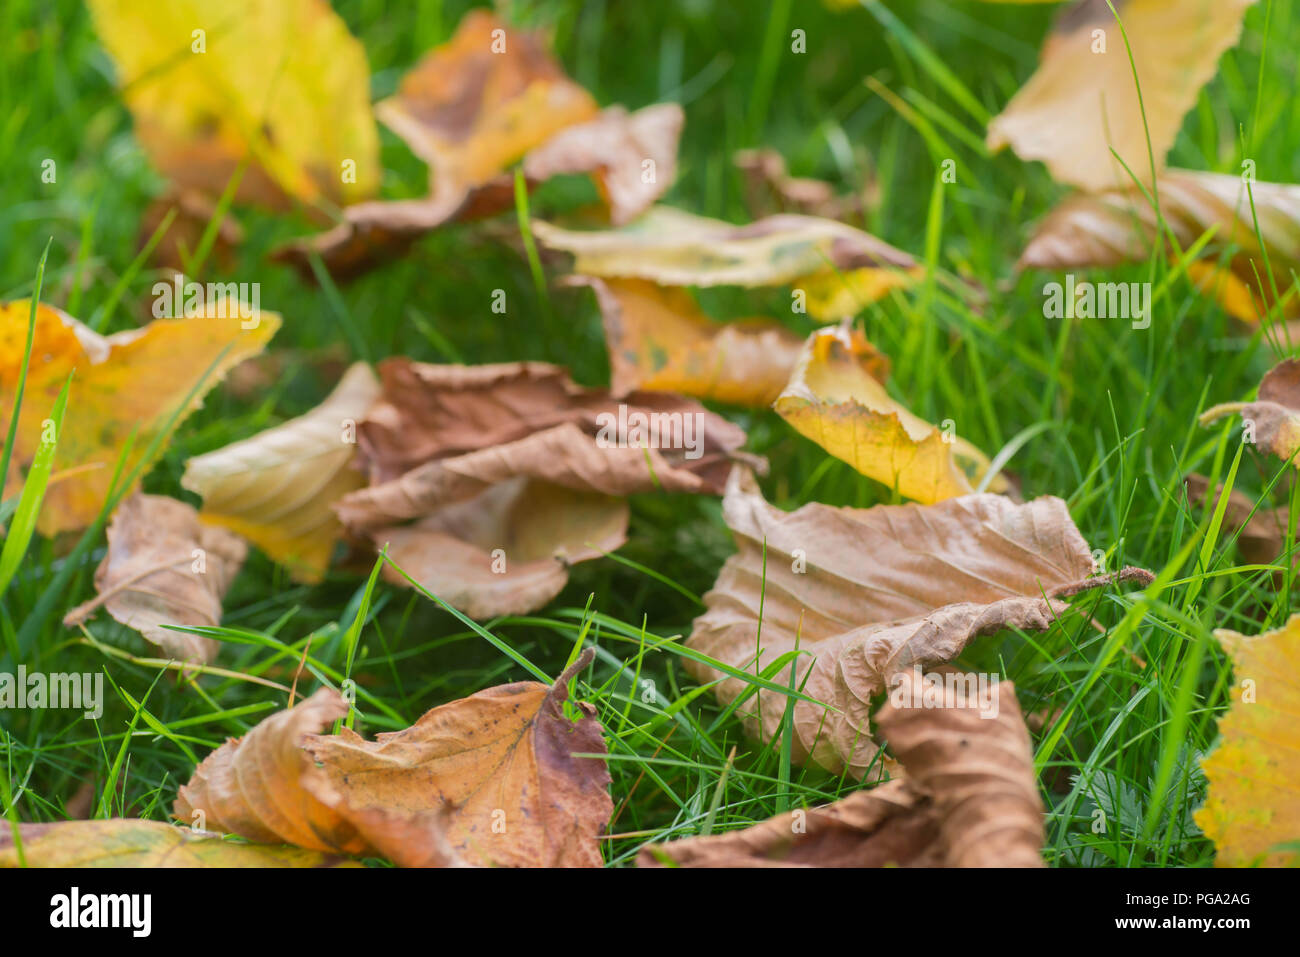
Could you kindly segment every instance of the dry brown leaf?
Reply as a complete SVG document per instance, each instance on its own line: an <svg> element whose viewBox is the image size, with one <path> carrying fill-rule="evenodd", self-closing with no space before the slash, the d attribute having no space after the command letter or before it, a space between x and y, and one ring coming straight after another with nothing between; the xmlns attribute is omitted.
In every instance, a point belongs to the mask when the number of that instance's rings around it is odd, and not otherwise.
<svg viewBox="0 0 1300 957"><path fill-rule="evenodd" d="M993 719L973 700L957 696L950 686L935 707L883 707L876 720L905 769L905 777L871 789L856 792L831 805L791 812L742 830L643 848L637 860L642 867L663 863L686 867L1042 867L1040 849L1044 839L1043 816L1030 741L1011 682L1000 681L991 690L996 710Z"/></svg>
<svg viewBox="0 0 1300 957"><path fill-rule="evenodd" d="M1226 534L1237 534L1236 545L1247 564L1276 565L1285 546L1287 525L1289 518L1289 506L1271 507L1264 505L1260 507L1241 491L1232 489L1225 508L1223 524ZM1209 481L1206 476L1191 473L1185 480L1189 500L1215 508L1222 493L1223 485L1219 483L1213 496L1208 495ZM1275 584L1280 590L1284 573L1280 572L1274 574ZM1291 563L1300 562L1300 557L1292 556Z"/></svg>
<svg viewBox="0 0 1300 957"><path fill-rule="evenodd" d="M177 797L174 816L261 842L286 842L314 850L386 856L401 866L600 866L597 839L613 808L607 791L609 776L602 759L573 756L605 753L603 734L592 705L578 704L584 717L573 723L563 715L569 680L593 659L589 649L550 688L537 682L508 683L433 709L405 731L381 734L372 744L346 728L338 737L313 733L346 714L349 707L337 693L324 688L296 707L265 719L242 739L230 741L207 757Z"/></svg>
<svg viewBox="0 0 1300 957"><path fill-rule="evenodd" d="M821 180L789 176L783 156L774 149L745 149L736 153L732 161L743 175L746 189L746 201L750 215L756 219L774 213L787 212L847 221L878 205L879 199L879 186L873 178L857 193L838 196L830 183Z"/></svg>
<svg viewBox="0 0 1300 957"><path fill-rule="evenodd" d="M63 623L71 627L86 621L100 606L121 623L140 632L149 641L177 660L207 664L215 657L220 645L215 639L169 629L166 625L216 627L222 616L222 599L246 557L247 547L240 538L223 529L203 525L193 506L164 496L137 493L121 502L107 531L108 549L93 578L97 597L67 612Z"/></svg>
<svg viewBox="0 0 1300 957"><path fill-rule="evenodd" d="M334 856L287 846L241 844L225 840L216 834L155 821L136 819L104 819L47 823L27 823L20 825L23 854L20 860L10 827L0 828L0 868L24 866L39 868L75 868L98 867L127 868L290 868L357 867L361 864Z"/></svg>
<svg viewBox="0 0 1300 957"><path fill-rule="evenodd" d="M200 190L174 187L151 203L142 215L137 244L143 250L167 215L174 210L176 215L149 258L156 265L182 273L188 270L186 258L194 256L211 221L217 218L218 208L214 199ZM232 265L234 249L244 241L244 231L233 215L228 212L220 217L211 252L211 260L225 267Z"/></svg>
<svg viewBox="0 0 1300 957"><path fill-rule="evenodd" d="M332 393L313 411L253 436L187 461L181 485L203 498L202 520L230 529L251 541L276 561L286 565L295 579L308 582L321 581L342 529L331 507L340 497L366 484L354 462L356 427L379 396L379 383L367 364L358 361L347 370Z"/></svg>
<svg viewBox="0 0 1300 957"><path fill-rule="evenodd" d="M834 508L813 502L789 514L766 504L751 474L738 467L728 482L722 510L740 549L724 565L689 638L690 647L735 667L758 670L796 647L803 652L793 684L829 708L802 701L794 702L792 757L860 778L869 770L878 750L869 733L869 702L897 672L949 662L975 637L1008 628L1044 631L1067 607L1063 598L1117 581L1150 582L1150 573L1134 568L1110 575L1095 575L1092 555L1060 498L1045 497L1020 505L998 495L971 495L931 505L878 506L868 509ZM767 740L780 733L787 697L764 691L758 695L758 711L745 714L746 730ZM729 703L748 688L745 682L690 660L686 666L699 681L716 681L719 700Z"/></svg>
<svg viewBox="0 0 1300 957"><path fill-rule="evenodd" d="M771 406L791 376L803 347L802 338L775 321L756 319L719 323L708 318L687 291L638 279L604 279L574 276L572 282L592 287L601 311L611 368L611 393L618 398L636 389L667 391L734 404L759 407ZM887 361L881 356L882 376L887 370Z"/></svg>
<svg viewBox="0 0 1300 957"><path fill-rule="evenodd" d="M1238 413L1242 416L1244 432L1243 440L1256 445L1295 467L1300 468L1296 455L1300 448L1300 359L1286 359L1273 367L1261 381L1256 399L1252 402L1219 404L1206 410L1199 418L1200 425L1206 426L1227 415Z"/></svg>
<svg viewBox="0 0 1300 957"><path fill-rule="evenodd" d="M1044 44L1038 69L1000 115L989 123L988 144L994 151L1009 145L1024 160L1042 160L1055 179L1093 192L1128 185L1131 179L1111 153L1111 148L1139 179L1148 182L1151 174L1150 146L1158 171L1201 87L1215 74L1220 56L1238 40L1245 12L1256 0L1115 0L1114 6L1123 24L1123 34L1106 0L1080 0L1063 12Z"/></svg>
<svg viewBox="0 0 1300 957"><path fill-rule="evenodd" d="M819 330L810 336L791 377L773 407L794 428L838 458L905 497L927 504L970 493L991 467L989 460L974 445L917 417L890 396L882 384L874 348L842 326ZM1005 479L996 475L989 484L990 491L1001 492L1009 488Z"/></svg>
<svg viewBox="0 0 1300 957"><path fill-rule="evenodd" d="M359 452L372 484L339 500L335 509L348 530L384 546L392 560L436 596L477 619L534 610L553 598L567 581L569 566L615 549L624 541L628 512L623 496L638 492L719 493L746 437L740 429L689 400L665 394L633 393L620 404L604 390L580 388L558 367L531 362L481 366L429 365L395 357L379 364L384 396L359 427ZM658 435L636 433L637 422L660 429ZM404 584L401 574L386 566L389 579Z"/></svg>
<svg viewBox="0 0 1300 957"><path fill-rule="evenodd" d="M1217 299L1233 317L1254 323L1275 299L1268 277L1270 266L1281 296L1292 286L1291 273L1300 269L1300 186L1254 181L1247 183L1242 177L1171 169L1159 176L1158 187L1161 216L1184 252L1213 227L1215 233L1203 251L1204 258L1188 265L1189 278L1200 288ZM1112 266L1149 259L1160 232L1154 210L1148 199L1135 188L1069 197L1043 219L1020 257L1018 268L1062 270ZM1294 316L1300 304L1293 295L1285 311Z"/></svg>

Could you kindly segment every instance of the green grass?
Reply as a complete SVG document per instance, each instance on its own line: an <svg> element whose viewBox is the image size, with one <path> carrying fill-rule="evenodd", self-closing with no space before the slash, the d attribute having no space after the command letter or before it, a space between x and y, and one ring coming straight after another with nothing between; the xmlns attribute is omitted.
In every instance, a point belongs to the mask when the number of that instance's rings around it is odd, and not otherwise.
<svg viewBox="0 0 1300 957"><path fill-rule="evenodd" d="M1212 745L1232 674L1210 630L1276 627L1291 613L1294 571L1275 589L1270 569L1244 568L1209 506L1188 508L1179 479L1196 470L1284 502L1295 493L1279 462L1245 451L1231 423L1201 430L1194 419L1207 404L1245 398L1277 356L1264 334L1247 335L1162 258L1109 272L1108 280L1154 281L1159 290L1149 330L1116 320L1045 320L1040 275L1011 276L1030 224L1064 194L1040 166L984 152L982 127L1028 75L1054 8L902 1L832 15L813 2L716 0L629 4L602 0L536 0L513 5L518 21L553 26L559 57L604 104L680 99L688 110L678 180L666 201L708 215L744 221L743 187L729 160L736 148L770 144L786 154L793 172L852 185L874 168L883 200L860 225L927 262L928 281L864 311L859 323L894 363L893 393L930 422L946 420L992 456L1005 448L1026 497L1059 494L1108 569L1140 564L1161 575L1149 592L1089 594L1045 634L1006 632L974 642L959 662L1014 679L1025 712L1065 708L1065 719L1033 736L1049 827L1045 855L1052 865L1207 865L1214 851L1190 821L1205 786L1195 760ZM606 859L625 865L646 841L741 827L788 808L833 800L853 783L790 763L788 751L742 737L738 721L684 673L681 643L731 546L717 499L651 494L634 498L629 542L615 559L580 564L557 601L533 615L473 625L424 594L337 569L319 586L302 587L254 551L225 601L224 648L211 673L188 685L136 634L99 615L84 634L60 626L65 609L89 597L103 539L34 540L0 604L1 668L106 672L106 712L96 723L59 711L0 711L0 793L25 821L59 820L71 812L163 818L198 757L277 709L308 644L306 681L357 681L359 725L366 733L403 727L432 706L508 680L559 674L580 640L599 647L578 694L596 703L607 734L615 811ZM141 323L154 274L138 259L140 214L162 185L138 147L84 8L72 0L6 0L0 21L0 298L29 296L46 241L51 242L41 296L109 333ZM228 266L210 260L203 278L261 282L261 303L285 317L273 347L310 352L341 343L350 355L478 362L536 359L563 363L586 385L609 381L600 321L589 293L538 282L514 217L432 235L403 260L347 286L311 285L263 258L274 243L309 230L305 221L241 213L249 241ZM1263 180L1300 181L1300 112L1292 108L1300 27L1289 5L1262 2L1249 12L1245 34L1187 118L1169 164L1235 173L1248 156ZM178 485L184 461L312 408L331 384L305 359L249 400L215 389L143 480L146 490L196 501ZM863 506L891 500L889 492L833 460L770 413L725 409L772 464L765 494L786 509L811 501ZM336 0L371 59L373 97L385 96L425 49L449 36L467 3ZM715 315L788 314L789 294L710 290L702 297ZM425 168L384 130L385 194L418 195ZM560 182L530 197L533 216L571 204L586 187ZM938 278L956 273L986 286L990 301L976 312ZM789 53L789 31L806 30L807 54ZM955 160L957 184L936 182L943 160ZM777 687L789 684L788 659L766 675ZM495 288L507 291L507 315L490 311ZM57 162L57 183L41 183L42 160Z"/></svg>

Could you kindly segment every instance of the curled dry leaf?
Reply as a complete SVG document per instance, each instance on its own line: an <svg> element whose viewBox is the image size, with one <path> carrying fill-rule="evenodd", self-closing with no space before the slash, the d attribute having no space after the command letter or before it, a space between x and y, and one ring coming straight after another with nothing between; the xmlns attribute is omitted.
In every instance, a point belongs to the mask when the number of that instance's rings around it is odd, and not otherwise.
<svg viewBox="0 0 1300 957"><path fill-rule="evenodd" d="M289 842L312 850L385 856L402 866L600 866L597 839L613 810L603 758L605 751L602 730L591 705L578 704L583 716L575 723L564 716L568 682L593 659L590 649L551 687L532 681L498 686L429 711L411 727L368 742L346 728L338 737L312 733L347 713L347 705L337 693L323 689L294 708L264 720L241 740L228 742L204 760L177 798L174 815L188 822L201 810L208 827L264 842Z"/></svg>
<svg viewBox="0 0 1300 957"><path fill-rule="evenodd" d="M1093 192L1129 184L1129 175L1111 153L1112 148L1132 173L1147 182L1151 174L1150 148L1158 171L1201 87L1215 74L1220 55L1238 41L1245 12L1256 0L1115 0L1114 7L1123 25L1122 33L1106 0L1080 0L1063 12L1045 43L1037 71L989 126L988 145L995 150L1009 146L1024 160L1042 160L1055 179Z"/></svg>
<svg viewBox="0 0 1300 957"><path fill-rule="evenodd" d="M776 212L788 212L845 221L858 216L879 203L879 188L874 179L867 183L859 193L837 196L831 184L822 180L789 176L784 158L775 149L743 149L735 154L732 161L744 177L747 204L751 217L758 218Z"/></svg>
<svg viewBox="0 0 1300 957"><path fill-rule="evenodd" d="M839 301L838 289L868 292L909 281L920 270L915 258L870 235L845 224L821 218L791 214L774 215L742 227L659 205L627 226L612 230L568 230L540 220L532 223L535 234L545 246L573 254L575 273L609 279L645 279L667 286L772 286L798 283L808 294L809 314L830 319L825 310Z"/></svg>
<svg viewBox="0 0 1300 957"><path fill-rule="evenodd" d="M1158 178L1160 214L1182 250L1186 250L1211 229L1215 231L1200 260L1189 264L1188 275L1202 290L1218 299L1229 313L1242 321L1255 322L1275 299L1268 277L1270 267L1281 296L1290 287L1292 271L1300 270L1300 186L1246 180L1238 176L1170 169ZM1093 195L1073 195L1051 211L1039 226L1020 257L1019 268L1060 269L1106 267L1149 259L1161 232L1152 203L1137 189L1115 189ZM1297 312L1293 297L1287 313Z"/></svg>
<svg viewBox="0 0 1300 957"><path fill-rule="evenodd" d="M1283 628L1250 637L1231 630L1216 630L1214 635L1232 658L1235 681L1230 709L1219 723L1220 741L1211 754L1201 762L1209 783L1206 804L1194 814L1196 823L1215 844L1217 866L1296 866L1300 858L1295 842L1300 832L1300 792L1295 784L1300 777L1300 727L1295 720L1300 711L1300 686L1295 679L1300 670L1300 615L1293 615Z"/></svg>
<svg viewBox="0 0 1300 957"><path fill-rule="evenodd" d="M170 427L175 428L232 366L261 351L281 324L275 313L260 312L252 328L244 328L246 320L216 317L216 304L208 300L205 314L176 319L159 319L142 328L104 337L57 309L38 305L31 360L9 474L5 476L4 497L16 494L22 483L22 474L41 444L43 431L60 390L75 368L67 400L68 411L55 453L55 473L46 492L38 528L45 535L81 528L93 522L108 496L116 463L128 439L134 434L134 445L124 462L123 476L137 466L155 439L167 440L168 421L195 386L199 387L190 405L182 410ZM26 345L30 305L26 300L0 304L0 425L7 429Z"/></svg>
<svg viewBox="0 0 1300 957"><path fill-rule="evenodd" d="M740 549L724 565L688 640L690 647L734 667L759 670L795 648L802 651L793 684L824 707L803 701L794 702L792 758L862 778L879 751L869 734L869 703L897 672L949 662L975 637L1008 628L1044 631L1067 607L1063 598L1117 581L1150 582L1150 573L1135 568L1096 577L1090 551L1061 500L1048 496L1020 505L998 495L971 495L930 505L878 506L868 509L836 508L814 503L787 514L765 502L751 474L738 467L729 480L722 511ZM745 714L747 731L768 740L780 733L788 701L784 696L761 691L756 712ZM717 696L726 704L747 690L747 683L690 660L686 666L699 681L717 681Z"/></svg>
<svg viewBox="0 0 1300 957"><path fill-rule="evenodd" d="M798 431L862 473L895 489L903 496L927 504L970 493L991 466L988 459L973 445L916 417L888 394L881 382L876 351L842 327L828 327L809 336L792 377L773 406L777 412ZM997 493L1009 487L999 475L988 486Z"/></svg>
<svg viewBox="0 0 1300 957"><path fill-rule="evenodd" d="M875 718L906 771L906 776L871 789L858 791L831 805L787 813L751 827L714 836L690 838L655 847L642 848L638 861L643 866L666 862L684 867L926 867L1042 867L1040 849L1044 839L1043 817L1029 737L1010 681L994 684L991 703L958 696L950 685L933 707L898 707L888 703Z"/></svg>
<svg viewBox="0 0 1300 957"><path fill-rule="evenodd" d="M362 865L340 857L294 847L238 843L222 839L220 835L156 821L136 819L107 819L48 823L27 823L19 826L24 860L27 867L48 868L293 868L356 867ZM20 861L10 827L0 828L0 868L19 867Z"/></svg>
<svg viewBox="0 0 1300 957"><path fill-rule="evenodd" d="M1252 402L1219 404L1206 410L1199 418L1200 425L1206 426L1227 415L1240 413L1253 443L1298 468L1300 464L1295 457L1300 448L1300 359L1286 359L1274 366L1261 381L1256 399Z"/></svg>
<svg viewBox="0 0 1300 957"><path fill-rule="evenodd" d="M430 365L395 357L379 364L384 394L359 429L360 454L372 484L341 499L335 509L348 530L387 548L393 561L433 594L475 618L522 613L541 607L563 589L571 564L597 557L623 544L628 516L625 494L659 491L718 494L746 436L739 428L688 400L666 394L634 393L618 403L604 390L580 388L558 367L533 362L478 366ZM401 574L386 566L385 576L404 584Z"/></svg>
<svg viewBox="0 0 1300 957"><path fill-rule="evenodd" d="M1237 536L1236 541L1239 551L1247 563L1264 565L1277 564L1285 547L1290 506L1271 507L1257 504L1239 490L1233 489L1229 494L1224 513L1223 524L1226 531ZM1185 481L1189 500L1215 508L1223 491L1222 484L1218 485L1213 496L1208 494L1209 480L1203 475L1189 474ZM1274 574L1275 585L1280 591L1284 575L1280 571ZM1292 555L1291 565L1300 559Z"/></svg>
<svg viewBox="0 0 1300 957"><path fill-rule="evenodd" d="M239 537L223 529L202 525L193 506L167 497L137 493L120 504L107 531L108 549L93 578L97 597L69 611L63 624L74 627L87 619L102 605L116 620L133 629L177 660L206 663L214 659L220 645L215 639L169 629L167 625L214 627L220 623L223 597L246 557L247 547Z"/></svg>
<svg viewBox="0 0 1300 957"><path fill-rule="evenodd" d="M188 460L181 485L204 498L201 518L244 536L277 561L286 565L297 580L319 582L328 566L331 552L342 530L331 506L345 494L366 484L354 462L356 427L379 396L379 383L367 364L358 361L347 370L330 396L311 412L234 444Z"/></svg>
<svg viewBox="0 0 1300 957"><path fill-rule="evenodd" d="M601 312L611 367L611 393L619 398L635 390L667 391L734 404L761 407L770 406L789 380L802 349L802 339L775 321L758 319L719 323L708 318L687 291L639 279L604 279L574 276L572 282L592 287Z"/></svg>
<svg viewBox="0 0 1300 957"><path fill-rule="evenodd" d="M156 167L175 184L215 197L221 194L241 162L250 161L236 192L236 200L285 209L293 198L308 204L352 202L374 191L379 179L378 138L368 98L370 76L364 49L325 0L278 0L273 4L244 0L90 0L96 30L117 65L124 97L135 119L135 133Z"/></svg>

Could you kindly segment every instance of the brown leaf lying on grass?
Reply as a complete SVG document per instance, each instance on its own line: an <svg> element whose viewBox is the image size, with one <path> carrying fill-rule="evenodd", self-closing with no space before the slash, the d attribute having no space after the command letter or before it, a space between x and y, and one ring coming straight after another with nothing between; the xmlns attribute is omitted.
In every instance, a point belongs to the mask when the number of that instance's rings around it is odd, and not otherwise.
<svg viewBox="0 0 1300 957"><path fill-rule="evenodd" d="M214 627L220 623L223 597L243 563L248 547L239 537L223 529L203 525L193 506L167 497L137 493L120 504L107 531L108 549L93 578L97 597L67 612L63 623L71 627L86 621L100 606L121 623L140 632L149 641L177 660L207 664L215 658L220 643L214 639L169 629L167 625Z"/></svg>
<svg viewBox="0 0 1300 957"><path fill-rule="evenodd" d="M689 647L735 667L759 671L787 651L803 650L793 685L828 708L799 700L793 704L792 758L859 778L868 772L879 750L869 734L869 703L899 671L951 661L974 638L1006 628L1044 630L1067 609L1065 597L1120 581L1150 582L1150 572L1129 568L1111 575L1098 575L1088 547L1059 498L1045 497L1020 505L998 495L971 495L928 506L876 506L870 509L834 508L813 502L788 514L767 504L749 472L738 468L729 481L722 508L739 550L724 565L688 640ZM744 715L747 731L768 741L780 733L788 701L785 696L759 692L757 706ZM686 666L697 680L713 682L720 701L728 704L748 689L747 683L690 660Z"/></svg>
<svg viewBox="0 0 1300 957"><path fill-rule="evenodd" d="M810 335L791 377L774 404L775 410L794 428L838 458L905 497L928 504L971 493L992 465L976 446L917 417L890 396L884 387L878 353L844 327L828 327ZM994 493L1008 489L1006 479L996 475L988 486Z"/></svg>
<svg viewBox="0 0 1300 957"><path fill-rule="evenodd" d="M1124 165L1142 181L1150 181L1152 152L1158 171L1200 89L1215 74L1220 56L1238 41L1245 12L1256 0L1114 0L1114 14L1106 0L1080 0L1063 12L1044 44L1038 69L1002 112L989 123L988 144L993 151L1009 145L1024 160L1042 160L1056 180L1094 191L1130 184Z"/></svg>
<svg viewBox="0 0 1300 957"><path fill-rule="evenodd" d="M23 483L23 472L41 446L54 402L72 372L66 416L54 457L55 473L46 492L37 530L46 535L82 528L94 521L108 497L116 465L129 438L135 436L130 455L123 460L123 477L139 466L156 439L155 456L160 453L171 433L235 364L260 352L281 324L278 314L261 311L250 328L237 315L218 316L215 302L207 300L202 314L173 319L158 319L143 327L104 337L61 311L41 304L37 309L31 359L9 473L4 479L4 499L16 494ZM7 428L26 347L30 302L0 303L0 427ZM187 407L179 407L196 390ZM227 301L230 312L238 304Z"/></svg>
<svg viewBox="0 0 1300 957"><path fill-rule="evenodd" d="M1255 323L1277 299L1269 279L1269 266L1276 282L1278 296L1285 297L1292 284L1291 274L1300 269L1300 185L1245 181L1242 177L1171 169L1158 178L1160 212L1180 249L1185 251L1212 229L1216 230L1199 260L1189 263L1188 276L1199 288L1218 300L1233 317ZM1051 211L1039 225L1019 259L1018 267L1056 270L1113 266L1150 259L1156 241L1164 241L1151 201L1134 187L1070 197ZM1284 307L1284 314L1293 316L1300 313L1294 294Z"/></svg>
<svg viewBox="0 0 1300 957"><path fill-rule="evenodd" d="M570 564L599 557L624 543L628 516L626 494L657 491L718 494L746 436L739 428L688 400L667 394L633 393L620 404L604 390L577 387L559 367L532 362L477 366L431 365L394 357L379 364L384 396L358 428L359 453L371 486L345 495L335 508L347 530L387 549L391 559L434 595L475 618L524 613L543 606L565 586ZM406 579L386 565L385 575L399 584Z"/></svg>
<svg viewBox="0 0 1300 957"><path fill-rule="evenodd" d="M1285 359L1273 367L1261 380L1256 400L1249 402L1222 403L1206 410L1199 418L1200 425L1206 426L1227 415L1241 413L1247 440L1295 467L1300 468L1295 456L1300 449L1300 359Z"/></svg>
<svg viewBox="0 0 1300 957"><path fill-rule="evenodd" d="M341 496L366 484L354 461L357 425L380 395L379 383L368 365L358 361L347 370L324 402L308 413L250 437L187 461L181 485L204 498L200 518L242 535L289 569L295 580L314 582L322 580L342 528L331 507Z"/></svg>
<svg viewBox="0 0 1300 957"><path fill-rule="evenodd" d="M773 213L788 212L844 221L860 217L879 203L879 187L873 178L857 193L837 196L833 186L825 181L788 175L784 158L775 149L743 149L734 155L733 162L744 177L747 205L751 216L756 219Z"/></svg>
<svg viewBox="0 0 1300 957"><path fill-rule="evenodd" d="M285 842L316 851L384 856L403 866L600 866L598 838L612 811L608 773L601 757L576 757L580 754L605 755L603 733L592 705L578 704L583 716L575 723L564 716L569 681L593 659L590 648L551 687L535 682L518 682L488 689L429 711L411 727L368 742L346 728L338 737L313 733L347 714L348 706L337 693L324 688L293 709L268 717L242 739L230 741L207 757L177 797L174 816L261 842Z"/></svg>
<svg viewBox="0 0 1300 957"><path fill-rule="evenodd" d="M134 819L107 819L48 823L27 823L20 825L22 857L15 846L10 827L0 828L0 868L25 866L39 868L290 868L357 867L361 864L333 855L286 846L236 843L209 832L193 830L157 821Z"/></svg>
<svg viewBox="0 0 1300 957"><path fill-rule="evenodd" d="M672 184L684 114L678 104L660 104L630 113L617 105L601 112L592 96L570 79L546 51L540 37L510 28L484 10L471 10L451 40L431 51L404 78L396 95L377 104L377 115L430 166L430 194L415 200L365 202L345 209L342 222L328 232L283 246L273 256L310 274L309 254L316 253L335 277L348 278L404 253L412 242L443 224L483 218L515 207L514 180L505 170L520 159L526 182L531 186L559 175L592 174L615 223L624 223L648 207Z"/></svg>
<svg viewBox="0 0 1300 957"><path fill-rule="evenodd" d="M1300 831L1300 793L1295 784L1300 775L1300 726L1295 719L1300 712L1300 687L1295 678L1300 669L1300 615L1292 615L1283 628L1252 636L1225 629L1215 630L1215 636L1231 657L1235 682L1230 709L1219 721L1219 744L1201 763L1209 783L1205 805L1195 812L1195 821L1216 846L1216 866L1296 866L1300 860L1295 841Z"/></svg>
<svg viewBox="0 0 1300 957"><path fill-rule="evenodd" d="M858 791L831 805L786 813L754 826L713 836L689 838L640 850L639 866L724 867L1042 867L1040 849L1044 840L1043 814L1029 738L1011 682L1001 681L992 688L996 716L990 719L980 704L959 696L948 686L938 707L882 707L875 720L905 769L906 776L871 789Z"/></svg>
<svg viewBox="0 0 1300 957"><path fill-rule="evenodd" d="M1260 507L1241 491L1233 489L1229 494L1224 513L1223 525L1226 534L1235 534L1237 546L1243 559L1249 564L1269 565L1278 563L1285 546L1290 506L1271 507L1264 505ZM1223 492L1222 484L1218 485L1213 496L1208 495L1209 481L1206 476L1191 473L1185 480L1189 501L1204 504L1213 510ZM1274 573L1275 586L1280 590L1283 584L1283 572ZM1290 562L1294 565L1300 559L1293 554Z"/></svg>

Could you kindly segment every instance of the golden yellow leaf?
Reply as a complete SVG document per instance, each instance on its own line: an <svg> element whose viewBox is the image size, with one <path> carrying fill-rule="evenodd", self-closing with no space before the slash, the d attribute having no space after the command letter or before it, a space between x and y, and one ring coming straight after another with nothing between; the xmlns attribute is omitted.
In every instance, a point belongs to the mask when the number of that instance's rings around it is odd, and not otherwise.
<svg viewBox="0 0 1300 957"><path fill-rule="evenodd" d="M22 824L21 831L23 858L27 866L41 868L285 868L358 867L358 863L332 855L281 845L248 844L224 839L219 835L156 821L137 819L104 819ZM10 827L0 828L0 869L20 866Z"/></svg>
<svg viewBox="0 0 1300 957"><path fill-rule="evenodd" d="M794 374L773 408L799 432L864 474L898 490L902 496L927 504L971 493L991 464L975 446L917 417L892 398L863 361L862 350L843 328L827 328L810 335ZM1003 492L1008 486L1000 475L989 486L990 491Z"/></svg>
<svg viewBox="0 0 1300 957"><path fill-rule="evenodd" d="M368 365L358 362L349 368L328 398L311 412L251 437L188 460L181 485L205 499L199 518L239 533L286 567L297 581L314 582L322 578L342 529L331 507L335 501L366 483L354 462L356 427L380 395L379 383Z"/></svg>
<svg viewBox="0 0 1300 957"><path fill-rule="evenodd" d="M1123 166L1112 157L1111 148L1139 179L1148 183L1152 174L1147 134L1158 174L1188 111L1205 83L1215 74L1220 56L1238 40L1245 12L1256 0L1114 0L1133 56L1131 63L1122 34L1106 0L1083 0L1063 11L1044 45L1038 70L989 126L988 144L994 151L1010 145L1023 160L1042 160L1056 180L1092 191L1129 186L1131 181ZM1136 67L1141 99L1132 74Z"/></svg>
<svg viewBox="0 0 1300 957"><path fill-rule="evenodd" d="M1300 838L1300 685L1300 615L1293 615L1283 628L1250 637L1227 629L1215 631L1215 636L1233 660L1234 682L1232 707L1219 723L1220 743L1201 763L1210 784L1205 805L1195 813L1196 822L1215 845L1217 866L1295 866L1300 863L1300 851L1294 845Z"/></svg>
<svg viewBox="0 0 1300 957"><path fill-rule="evenodd" d="M53 405L70 372L75 370L54 462L55 471L69 473L49 484L38 527L44 535L84 527L92 522L106 500L116 462L127 440L134 433L134 442L123 475L135 467L183 400L207 373L190 406L182 410L173 427L185 418L233 365L261 351L280 325L279 315L263 311L251 319L217 317L219 303L208 301L201 315L156 320L144 327L103 337L58 309L38 306L32 356L10 468L5 484L5 498L21 487L22 471L38 449ZM6 429L13 404L26 341L30 306L26 300L0 304L0 404Z"/></svg>
<svg viewBox="0 0 1300 957"><path fill-rule="evenodd" d="M352 202L373 192L379 181L378 138L369 102L369 71L364 49L325 0L166 0L89 0L97 31L117 64L126 100L135 118L137 136L159 170L176 184L219 195L241 160L252 161L237 192L237 199L280 208L288 197L314 204L323 198L336 203Z"/></svg>

